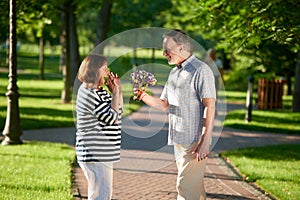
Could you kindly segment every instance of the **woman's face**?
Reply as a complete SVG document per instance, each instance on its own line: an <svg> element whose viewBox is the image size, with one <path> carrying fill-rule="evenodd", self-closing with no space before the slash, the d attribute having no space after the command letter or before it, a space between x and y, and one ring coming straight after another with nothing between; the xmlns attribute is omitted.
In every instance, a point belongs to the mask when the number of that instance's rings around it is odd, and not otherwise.
<svg viewBox="0 0 300 200"><path fill-rule="evenodd" d="M106 61L102 66L101 68L100 66L99 73L99 77L100 75L99 80L99 86L101 86L105 84L105 77L107 77L109 75L110 71L108 67L108 65Z"/></svg>

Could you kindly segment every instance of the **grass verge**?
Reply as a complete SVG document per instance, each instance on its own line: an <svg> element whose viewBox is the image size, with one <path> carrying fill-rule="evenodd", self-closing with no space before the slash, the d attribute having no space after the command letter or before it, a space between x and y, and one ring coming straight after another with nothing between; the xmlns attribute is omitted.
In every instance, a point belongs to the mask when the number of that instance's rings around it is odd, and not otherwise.
<svg viewBox="0 0 300 200"><path fill-rule="evenodd" d="M18 200L16 199L30 200L69 199L74 199L71 190L72 188L71 175L72 164L75 157L74 149L67 145L42 142L29 142L22 145L0 146L0 156L1 160L0 165L0 189L1 199Z"/></svg>
<svg viewBox="0 0 300 200"><path fill-rule="evenodd" d="M229 111L224 122L224 126L227 126L233 128L247 130L268 132L275 133L296 134L300 134L300 113L293 112L291 111L292 105L292 95L283 95L283 109L267 110L259 110L253 109L252 112L251 122L246 122L245 119L246 109ZM245 105L246 93L239 91L226 91L226 102L240 104Z"/></svg>
<svg viewBox="0 0 300 200"><path fill-rule="evenodd" d="M278 198L284 200L292 199L295 200L300 199L300 167L300 144L297 145L279 145L254 148L249 148L225 152L220 155L227 158L239 169L240 173L244 176L246 181L253 182L262 187L266 191L274 195Z"/></svg>
<svg viewBox="0 0 300 200"><path fill-rule="evenodd" d="M295 134L300 134L300 113L296 113L286 110L252 110L252 118L251 122L245 122L245 110L234 110L227 113L226 119L223 125L230 127L239 129L248 130L268 132L276 133Z"/></svg>

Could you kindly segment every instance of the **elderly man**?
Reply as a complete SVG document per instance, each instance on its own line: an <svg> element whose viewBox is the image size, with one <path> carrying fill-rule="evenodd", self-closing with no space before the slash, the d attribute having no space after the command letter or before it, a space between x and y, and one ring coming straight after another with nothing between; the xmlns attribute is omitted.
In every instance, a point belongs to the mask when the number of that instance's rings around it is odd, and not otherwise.
<svg viewBox="0 0 300 200"><path fill-rule="evenodd" d="M211 138L212 134L215 109L216 93L215 89L214 76L210 68L203 62L196 58L193 52L193 48L187 35L183 32L179 30L173 30L163 36L163 55L167 58L169 65L177 65L171 71L160 98L152 96L141 90L138 94L138 98L150 106L162 110L168 110L169 116L169 144L174 145L174 150L178 172L176 187L178 194L178 199L193 200L201 200L206 198L204 186L204 177L207 159L209 152Z"/></svg>

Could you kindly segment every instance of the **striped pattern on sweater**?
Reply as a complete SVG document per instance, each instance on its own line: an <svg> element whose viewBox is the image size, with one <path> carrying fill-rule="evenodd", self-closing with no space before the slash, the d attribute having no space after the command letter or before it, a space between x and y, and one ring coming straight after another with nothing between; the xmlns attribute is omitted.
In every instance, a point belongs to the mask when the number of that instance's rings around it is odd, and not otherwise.
<svg viewBox="0 0 300 200"><path fill-rule="evenodd" d="M111 108L112 97L104 88L96 89L85 88L83 83L78 90L76 105L77 126L76 141L76 153L78 162L114 162L119 161L120 157L121 133L121 125L122 109L120 106L118 112ZM117 124L114 123L118 120Z"/></svg>

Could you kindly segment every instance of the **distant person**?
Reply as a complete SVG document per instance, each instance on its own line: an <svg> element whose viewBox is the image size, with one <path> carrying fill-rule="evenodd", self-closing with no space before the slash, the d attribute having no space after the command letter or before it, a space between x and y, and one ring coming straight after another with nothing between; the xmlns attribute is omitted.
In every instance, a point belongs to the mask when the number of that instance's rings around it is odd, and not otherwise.
<svg viewBox="0 0 300 200"><path fill-rule="evenodd" d="M208 53L211 59L215 64L217 68L218 69L222 79L223 79L223 64L222 60L217 57L216 52L214 49L210 48L207 53Z"/></svg>
<svg viewBox="0 0 300 200"><path fill-rule="evenodd" d="M214 64L210 62L214 62L216 66L218 71L217 72L215 68L212 68L215 77L215 81L216 89L218 91L219 86L219 82L222 81L223 79L223 65L222 60L217 57L216 52L213 48L209 48L207 52L209 56L210 59L207 59L206 62L209 65ZM221 77L221 80L220 79Z"/></svg>
<svg viewBox="0 0 300 200"><path fill-rule="evenodd" d="M121 123L123 100L120 80L118 76L109 71L105 57L98 55L89 55L83 60L78 73L78 78L82 83L78 91L76 105L77 124L76 141L76 150L77 160L80 166L83 171L88 183L88 200L110 200L112 196L113 168L113 163L119 161L120 157L121 133ZM105 83L105 77L107 77L107 83ZM107 91L105 84L111 93Z"/></svg>
<svg viewBox="0 0 300 200"><path fill-rule="evenodd" d="M177 200L204 200L206 197L204 185L204 177L207 159L209 153L215 114L215 106L216 96L214 78L213 73L207 64L201 61L193 54L192 47L188 36L183 32L179 30L174 30L163 35L163 55L167 58L169 65L176 65L171 71L160 98L152 96L142 91L135 91L135 95L149 106L162 110L168 110L169 116L169 132L168 143L174 146L174 150L178 171L176 188L178 193ZM206 114L206 120L203 119Z"/></svg>

